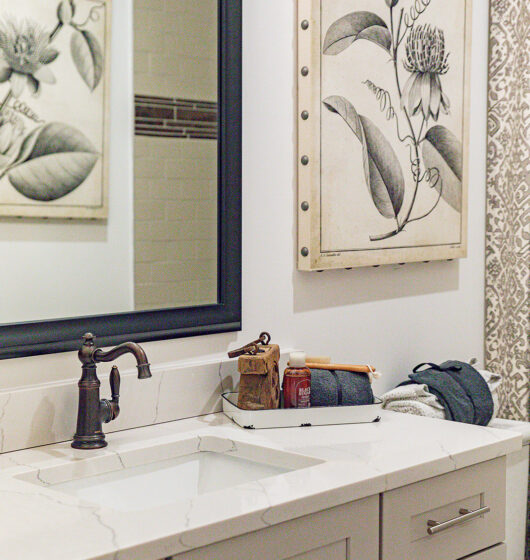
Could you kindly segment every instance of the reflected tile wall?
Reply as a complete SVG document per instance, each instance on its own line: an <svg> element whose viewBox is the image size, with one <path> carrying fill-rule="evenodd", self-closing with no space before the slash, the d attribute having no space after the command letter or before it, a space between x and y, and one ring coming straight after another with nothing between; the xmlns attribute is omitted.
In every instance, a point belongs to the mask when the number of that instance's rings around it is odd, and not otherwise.
<svg viewBox="0 0 530 560"><path fill-rule="evenodd" d="M217 0L134 0L135 110L135 309L140 310L217 303L217 140L218 132L217 81Z"/></svg>
<svg viewBox="0 0 530 560"><path fill-rule="evenodd" d="M134 0L135 93L170 98L206 100L212 102L217 101L217 0Z"/></svg>
<svg viewBox="0 0 530 560"><path fill-rule="evenodd" d="M205 140L141 136L135 137L135 309L163 308L214 303L217 299L217 145L215 140Z"/></svg>

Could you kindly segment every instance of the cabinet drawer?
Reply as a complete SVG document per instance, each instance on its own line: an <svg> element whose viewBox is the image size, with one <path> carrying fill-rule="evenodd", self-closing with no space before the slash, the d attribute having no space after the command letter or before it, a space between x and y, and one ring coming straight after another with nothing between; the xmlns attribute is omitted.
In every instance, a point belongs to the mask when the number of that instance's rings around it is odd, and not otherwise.
<svg viewBox="0 0 530 560"><path fill-rule="evenodd" d="M318 560L377 560L379 551L379 496L373 496L276 525L175 556L172 560Z"/></svg>
<svg viewBox="0 0 530 560"><path fill-rule="evenodd" d="M417 560L422 557L431 560L453 560L465 557L503 542L505 535L505 509L506 459L504 457L384 493L382 503L382 560Z"/></svg>
<svg viewBox="0 0 530 560"><path fill-rule="evenodd" d="M339 542L304 553L288 560L348 560L348 552L347 548L348 544L347 539Z"/></svg>
<svg viewBox="0 0 530 560"><path fill-rule="evenodd" d="M507 556L507 550L505 545L502 544L482 552L469 556L462 560L506 560Z"/></svg>

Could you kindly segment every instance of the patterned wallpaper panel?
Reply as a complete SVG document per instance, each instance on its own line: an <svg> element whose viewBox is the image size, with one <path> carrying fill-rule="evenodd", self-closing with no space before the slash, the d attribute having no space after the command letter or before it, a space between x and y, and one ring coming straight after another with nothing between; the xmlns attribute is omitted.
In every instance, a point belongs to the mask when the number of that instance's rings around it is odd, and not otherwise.
<svg viewBox="0 0 530 560"><path fill-rule="evenodd" d="M530 357L529 353L530 321L530 47L530 13L528 0L491 0L488 132L487 234L486 257L486 366L504 376L504 383L501 401L501 417L528 421L530 401Z"/></svg>

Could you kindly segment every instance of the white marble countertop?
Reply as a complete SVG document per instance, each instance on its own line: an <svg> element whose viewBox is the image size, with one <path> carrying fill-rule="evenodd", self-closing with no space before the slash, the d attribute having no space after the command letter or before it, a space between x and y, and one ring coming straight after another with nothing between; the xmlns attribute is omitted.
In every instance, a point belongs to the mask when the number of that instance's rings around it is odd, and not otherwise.
<svg viewBox="0 0 530 560"><path fill-rule="evenodd" d="M501 456L521 448L522 436L515 433L383 411L381 423L253 431L241 430L221 414L217 414L110 434L108 448L96 451L76 451L65 443L0 455L0 560L155 560L419 481ZM235 445L247 443L300 454L321 459L322 463L306 468L207 494L175 504L141 512L120 512L95 505L57 491L46 477L55 468L69 469L79 477L88 475L94 461L105 462L109 471L122 469L152 448L197 436L230 439Z"/></svg>

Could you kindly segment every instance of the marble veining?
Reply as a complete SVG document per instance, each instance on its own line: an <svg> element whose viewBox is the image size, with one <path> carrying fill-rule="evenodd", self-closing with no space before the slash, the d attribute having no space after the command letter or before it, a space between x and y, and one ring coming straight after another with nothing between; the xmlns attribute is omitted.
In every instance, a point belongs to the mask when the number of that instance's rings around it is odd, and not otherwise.
<svg viewBox="0 0 530 560"><path fill-rule="evenodd" d="M376 424L247 431L237 427L221 414L216 414L109 434L109 447L95 452L73 450L65 443L0 455L0 530L2 534L1 560L17 558L37 558L44 560L156 560L336 506L495 458L521 448L522 436L510 432L392 413L384 410L382 421ZM236 456L240 454L258 461L267 458L280 466L295 457L302 467L296 470L223 489L145 511L119 511L93 504L53 489L56 482L99 472L112 472L167 458L178 448L180 454L210 451Z"/></svg>
<svg viewBox="0 0 530 560"><path fill-rule="evenodd" d="M137 373L136 368L121 371L121 413L117 420L104 427L107 433L210 414L222 411L221 392L234 390L238 384L237 360L220 357L206 361L162 364L151 368L153 377L140 383L136 381ZM72 362L72 379L62 382L55 382L0 391L0 453L67 441L71 439L75 430L78 398L78 377L81 373L80 363L73 357ZM110 368L101 365L97 371L102 384L101 391L102 398L108 398L110 394L108 378ZM282 352L281 369L285 367L289 350Z"/></svg>

